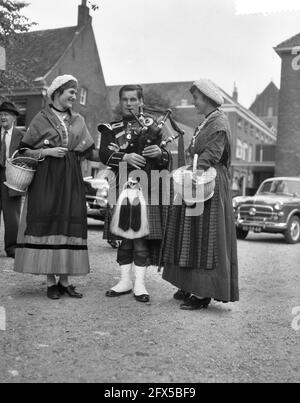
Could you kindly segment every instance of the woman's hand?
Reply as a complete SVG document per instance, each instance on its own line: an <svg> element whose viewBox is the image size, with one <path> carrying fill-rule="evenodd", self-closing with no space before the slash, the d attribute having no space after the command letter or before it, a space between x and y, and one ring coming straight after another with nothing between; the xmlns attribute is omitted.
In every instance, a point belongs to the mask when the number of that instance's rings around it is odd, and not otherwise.
<svg viewBox="0 0 300 403"><path fill-rule="evenodd" d="M64 158L64 157L68 151L68 149L63 147L53 147L55 148L51 148L43 149L42 153L42 157L49 157L60 158Z"/></svg>
<svg viewBox="0 0 300 403"><path fill-rule="evenodd" d="M144 158L138 154L134 153L130 153L132 154L125 154L123 160L124 162L128 162L127 163L135 168L139 169L143 168L146 164L146 162L145 158Z"/></svg>
<svg viewBox="0 0 300 403"><path fill-rule="evenodd" d="M162 152L161 148L157 145L153 145L146 147L143 151L143 156L147 158L156 158L161 157L162 153Z"/></svg>

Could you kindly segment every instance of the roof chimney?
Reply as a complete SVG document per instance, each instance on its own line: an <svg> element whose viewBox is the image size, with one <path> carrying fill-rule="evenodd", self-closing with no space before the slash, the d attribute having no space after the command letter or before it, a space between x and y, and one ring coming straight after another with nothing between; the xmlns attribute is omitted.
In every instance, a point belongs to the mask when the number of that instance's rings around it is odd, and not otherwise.
<svg viewBox="0 0 300 403"><path fill-rule="evenodd" d="M234 84L234 88L232 97L235 102L238 102L238 91L235 81Z"/></svg>
<svg viewBox="0 0 300 403"><path fill-rule="evenodd" d="M89 13L89 9L87 6L87 0L82 0L82 4L78 6L78 26L80 27L85 25L91 22L91 18L92 19Z"/></svg>

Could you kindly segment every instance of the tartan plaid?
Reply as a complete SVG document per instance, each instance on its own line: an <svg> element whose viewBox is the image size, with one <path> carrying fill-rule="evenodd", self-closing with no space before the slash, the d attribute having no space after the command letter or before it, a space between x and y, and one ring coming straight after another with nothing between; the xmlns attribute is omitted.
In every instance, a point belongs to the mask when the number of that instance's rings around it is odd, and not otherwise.
<svg viewBox="0 0 300 403"><path fill-rule="evenodd" d="M216 180L215 193L213 197L204 204L204 213L200 216L192 217L186 216L186 206L170 206L165 231L165 235L163 248L160 265L171 264L192 269L199 268L208 270L212 270L216 268L218 264L217 241L217 230L218 208L220 197L220 176L224 176L222 166L216 166L218 173Z"/></svg>
<svg viewBox="0 0 300 403"><path fill-rule="evenodd" d="M149 205L151 206L147 206L147 211L150 234L144 239L153 240L161 240L163 236L163 212L161 206L153 206ZM112 238L118 240L122 240L122 238L118 237L111 233L110 228L112 217L112 210L107 210L104 226L103 239L110 239Z"/></svg>

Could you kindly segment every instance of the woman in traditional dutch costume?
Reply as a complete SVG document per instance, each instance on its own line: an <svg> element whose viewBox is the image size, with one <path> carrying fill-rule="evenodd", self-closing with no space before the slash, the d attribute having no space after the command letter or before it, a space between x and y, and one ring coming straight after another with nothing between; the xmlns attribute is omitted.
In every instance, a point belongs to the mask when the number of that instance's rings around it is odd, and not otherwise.
<svg viewBox="0 0 300 403"><path fill-rule="evenodd" d="M76 97L78 84L76 78L69 75L64 75L56 78L48 90L48 95L52 102L49 106L45 107L32 121L19 149L27 156L39 159L37 170L28 191L20 225L14 269L16 272L47 276L47 294L50 299L59 299L61 295L66 294L74 298L82 298L82 294L75 291L75 287L69 284L68 277L88 275L90 269L87 244L87 224L85 192L80 162L81 158L91 152L94 142L87 128L83 117L71 110ZM60 277L57 284L55 276Z"/></svg>
<svg viewBox="0 0 300 403"><path fill-rule="evenodd" d="M174 298L182 301L181 309L188 310L207 308L212 299L224 302L233 302L239 300L237 247L235 226L230 182L231 148L231 137L229 123L225 113L219 109L223 102L222 95L216 86L209 80L203 79L194 83L191 89L195 105L199 113L205 116L205 120L197 129L188 153L193 158L195 154L198 154L197 170L206 171L211 167L215 168L217 175L215 181L214 196L204 203L203 213L193 217L188 211L191 207L184 204L177 206L172 206L169 211L168 221L165 232L164 246L162 256L162 263L164 267L163 278L180 289L175 293Z"/></svg>

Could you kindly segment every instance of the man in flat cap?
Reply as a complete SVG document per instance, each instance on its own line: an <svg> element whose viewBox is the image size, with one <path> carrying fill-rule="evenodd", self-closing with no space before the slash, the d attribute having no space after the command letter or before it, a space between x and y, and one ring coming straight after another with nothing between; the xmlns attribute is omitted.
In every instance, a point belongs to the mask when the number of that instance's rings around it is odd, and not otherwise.
<svg viewBox="0 0 300 403"><path fill-rule="evenodd" d="M21 206L21 194L8 188L4 183L6 180L6 169L7 161L18 148L23 136L23 132L16 128L16 120L19 115L19 111L13 103L4 101L0 106L0 131L1 135L0 148L0 213L3 212L5 232L5 250L8 257L13 258L15 257L15 249L17 241L17 237Z"/></svg>

